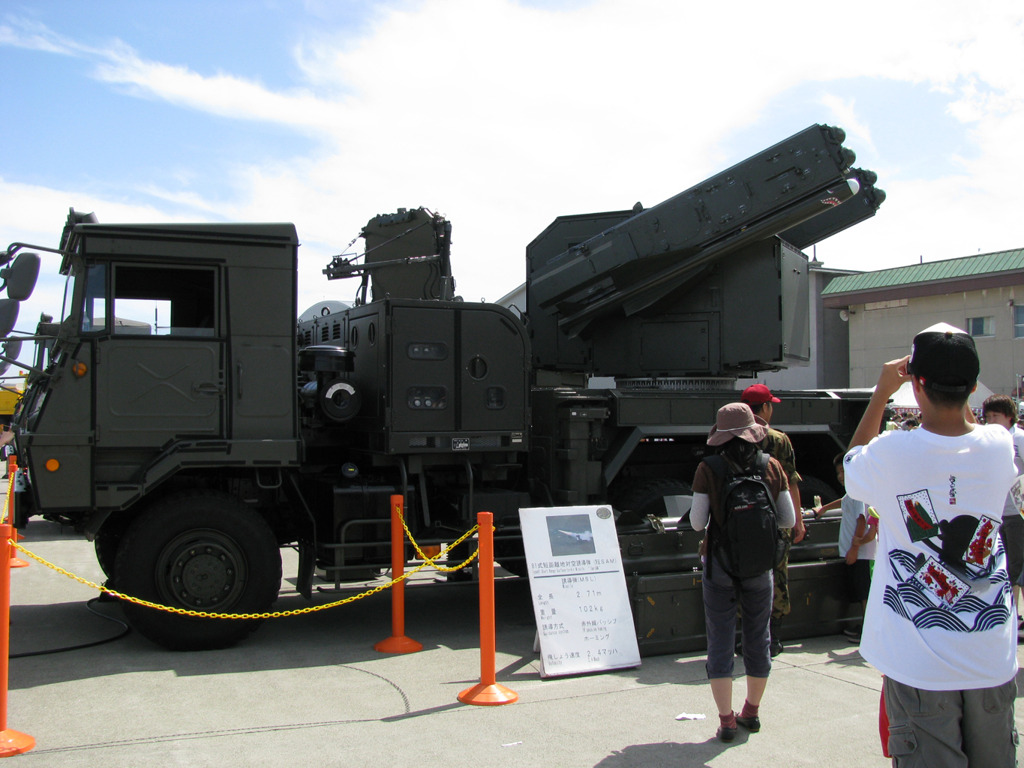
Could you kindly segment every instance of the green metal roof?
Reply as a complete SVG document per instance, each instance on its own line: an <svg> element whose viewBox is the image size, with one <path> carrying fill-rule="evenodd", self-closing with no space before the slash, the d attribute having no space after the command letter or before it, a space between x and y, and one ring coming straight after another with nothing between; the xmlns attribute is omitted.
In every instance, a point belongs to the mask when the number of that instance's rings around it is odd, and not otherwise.
<svg viewBox="0 0 1024 768"><path fill-rule="evenodd" d="M864 273L840 276L832 280L823 291L821 295L827 295L876 290L914 284L975 277L1005 272L1024 271L1024 249L1011 250L912 265Z"/></svg>

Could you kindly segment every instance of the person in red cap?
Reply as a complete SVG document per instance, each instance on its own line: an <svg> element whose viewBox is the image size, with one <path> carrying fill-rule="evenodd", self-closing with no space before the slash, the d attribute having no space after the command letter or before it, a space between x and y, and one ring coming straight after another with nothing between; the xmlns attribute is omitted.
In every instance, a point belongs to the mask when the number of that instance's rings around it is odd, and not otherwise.
<svg viewBox="0 0 1024 768"><path fill-rule="evenodd" d="M778 460L786 473L789 485L789 491L796 514L794 528L784 530L783 535L792 543L797 543L805 537L805 527L800 513L801 501L798 485L802 478L796 470L795 455L791 441L784 433L769 426L768 434L760 444L762 450ZM774 600L770 625L771 655L776 657L783 649L779 634L779 626L784 616L790 613L790 596L788 584L788 552L774 571ZM781 402L765 384L755 384L746 388L741 395L741 401L749 406L754 414L770 425L773 412L773 404Z"/></svg>

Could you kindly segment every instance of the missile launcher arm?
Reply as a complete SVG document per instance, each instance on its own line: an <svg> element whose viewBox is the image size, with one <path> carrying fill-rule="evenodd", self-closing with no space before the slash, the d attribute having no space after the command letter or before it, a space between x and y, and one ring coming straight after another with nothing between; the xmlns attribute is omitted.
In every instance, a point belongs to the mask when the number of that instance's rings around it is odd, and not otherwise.
<svg viewBox="0 0 1024 768"><path fill-rule="evenodd" d="M761 264L735 289L782 291L784 253L790 252L773 244L778 235L820 218L828 218L859 192L865 172L850 172L856 155L842 144L846 136L841 129L816 124L652 208L614 214L560 218L528 247L527 303L537 368L575 370L619 376L734 376L739 373L781 367L792 350L786 338L765 344L767 351L748 359L730 359L720 353L734 342L722 336L728 327L748 325L736 312L749 314L749 324L758 324L763 319L752 314L756 302L733 302L727 324L722 322L720 307L694 308L693 299L715 295L725 271L748 270L750 258ZM656 366L630 363L623 356L607 370L597 361L613 359L607 345L614 343L620 349L652 348L692 343L692 332L706 353L685 354ZM796 230L803 243L824 231L830 234L860 219L834 218L827 228ZM657 321L657 342L645 337ZM776 289L763 283L766 269ZM738 282L733 275L725 281L734 286ZM775 315L794 315L780 308ZM706 283L716 273L719 282ZM677 324L679 336L668 329Z"/></svg>

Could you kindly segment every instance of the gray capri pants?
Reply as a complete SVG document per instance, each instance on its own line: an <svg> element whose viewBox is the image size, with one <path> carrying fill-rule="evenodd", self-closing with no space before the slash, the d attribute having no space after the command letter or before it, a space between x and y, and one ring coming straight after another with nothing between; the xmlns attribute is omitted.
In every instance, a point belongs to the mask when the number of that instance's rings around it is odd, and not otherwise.
<svg viewBox="0 0 1024 768"><path fill-rule="evenodd" d="M768 678L771 667L769 625L774 593L772 571L767 571L761 575L735 583L716 559L711 565L711 578L706 564L702 582L708 650L706 668L709 679L732 677L734 664L737 605L742 608L742 650L746 676Z"/></svg>

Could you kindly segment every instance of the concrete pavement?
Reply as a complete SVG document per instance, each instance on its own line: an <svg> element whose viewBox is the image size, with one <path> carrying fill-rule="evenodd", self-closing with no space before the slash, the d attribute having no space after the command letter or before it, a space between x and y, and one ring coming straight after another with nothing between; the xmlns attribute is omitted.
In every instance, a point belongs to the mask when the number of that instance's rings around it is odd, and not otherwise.
<svg viewBox="0 0 1024 768"><path fill-rule="evenodd" d="M120 607L110 601L85 605L97 593L36 563L12 572L11 654L31 653L116 638L88 648L11 659L7 726L35 737L35 749L15 758L23 766L358 766L482 766L489 768L713 766L717 768L802 765L883 766L876 726L880 679L843 635L791 642L776 661L761 712L762 730L726 745L715 740L717 721L701 653L644 658L640 668L580 677L542 680L534 647L534 621L525 578L497 582L497 681L518 693L519 702L498 706L468 706L457 701L458 693L480 681L476 583L437 584L425 576L407 590L406 634L425 645L419 653L392 656L376 652L372 645L390 634L390 599L387 592L336 609L266 622L239 646L221 651L174 654L133 633L122 635ZM52 523L33 521L25 532L24 546L83 577L102 581L90 544ZM275 608L303 607L307 601L285 588ZM742 678L735 687L736 709L743 704ZM707 719L676 720L684 711ZM328 603L339 596L325 593L314 598Z"/></svg>

